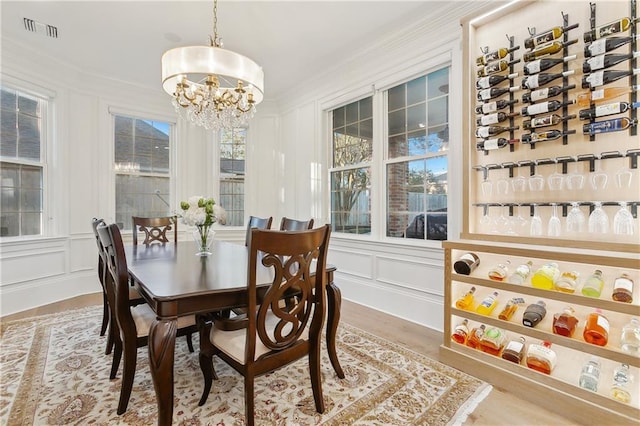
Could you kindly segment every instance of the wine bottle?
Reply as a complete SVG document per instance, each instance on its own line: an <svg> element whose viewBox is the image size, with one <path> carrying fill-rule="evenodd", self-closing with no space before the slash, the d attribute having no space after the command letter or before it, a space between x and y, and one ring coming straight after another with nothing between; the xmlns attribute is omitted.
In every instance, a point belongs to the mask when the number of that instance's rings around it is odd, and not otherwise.
<svg viewBox="0 0 640 426"><path fill-rule="evenodd" d="M526 144L559 139L561 137L567 135L576 133L575 130L562 131L558 130L547 130L549 131L538 132L534 132L527 134L522 135L522 143Z"/></svg>
<svg viewBox="0 0 640 426"><path fill-rule="evenodd" d="M526 63L524 67L524 74L527 75L535 74L544 71L553 67L558 64L570 61L576 59L577 55L570 55L563 58L547 58L539 59Z"/></svg>
<svg viewBox="0 0 640 426"><path fill-rule="evenodd" d="M505 108L510 105L512 105L518 102L518 98L513 100L499 100L482 104L475 107L475 112L478 114L487 114L492 113Z"/></svg>
<svg viewBox="0 0 640 426"><path fill-rule="evenodd" d="M477 118L476 123L479 126L486 126L499 123L504 121L512 117L519 115L518 113L510 113L498 112L491 114L487 115L483 115Z"/></svg>
<svg viewBox="0 0 640 426"><path fill-rule="evenodd" d="M476 147L478 151L482 151L499 149L515 143L519 141L519 139L493 138L495 139L487 139L476 143Z"/></svg>
<svg viewBox="0 0 640 426"><path fill-rule="evenodd" d="M476 58L476 65L479 66L487 65L489 63L496 60L505 58L508 54L520 48L520 46L515 46L511 48L500 48L482 55L482 56Z"/></svg>
<svg viewBox="0 0 640 426"><path fill-rule="evenodd" d="M523 61L528 62L534 60L543 56L553 54L558 52L565 47L566 47L577 42L579 39L575 39L566 42L554 41L544 44L535 47L535 49L523 55Z"/></svg>
<svg viewBox="0 0 640 426"><path fill-rule="evenodd" d="M605 102L638 90L640 86L632 86L628 87L609 87L583 93L577 96L577 103L581 106L588 106L592 103L596 103Z"/></svg>
<svg viewBox="0 0 640 426"><path fill-rule="evenodd" d="M584 33L583 38L585 43L589 43L595 40L610 36L619 33L627 31L631 27L632 23L631 19L628 17L624 17L619 19L597 27L591 30Z"/></svg>
<svg viewBox="0 0 640 426"><path fill-rule="evenodd" d="M531 103L546 99L560 94L575 88L576 86L572 84L564 87L559 86L555 86L547 88L540 89L523 94L522 98L523 102Z"/></svg>
<svg viewBox="0 0 640 426"><path fill-rule="evenodd" d="M618 48L624 45L632 42L634 37L610 37L608 38L600 39L584 47L584 57L590 57L600 55L608 52ZM636 35L635 38L640 37L640 35Z"/></svg>
<svg viewBox="0 0 640 426"><path fill-rule="evenodd" d="M563 117L557 114L551 114L546 116L531 118L533 119L523 121L522 125L524 129L530 129L537 128L546 127L558 124L571 119L576 118L576 115L568 115Z"/></svg>
<svg viewBox="0 0 640 426"><path fill-rule="evenodd" d="M476 129L476 137L481 138L487 138L492 136L496 136L504 132L511 131L519 130L519 126L510 127L494 126L483 126Z"/></svg>
<svg viewBox="0 0 640 426"><path fill-rule="evenodd" d="M518 73L511 73L513 74L503 75L504 76L495 75L479 78L476 82L476 89L486 89L494 86L508 79L511 80L518 76Z"/></svg>
<svg viewBox="0 0 640 426"><path fill-rule="evenodd" d="M595 106L588 109L584 109L579 111L579 116L581 120L590 120L599 117L611 115L625 112L631 109L634 109L640 107L640 102L631 103L625 102L617 102L613 103L599 106Z"/></svg>
<svg viewBox="0 0 640 426"><path fill-rule="evenodd" d="M529 76L523 79L521 86L532 90L549 83L557 79L562 77L566 77L574 74L576 70L570 70L560 73L541 73Z"/></svg>
<svg viewBox="0 0 640 426"><path fill-rule="evenodd" d="M523 115L527 115L531 116L540 114L550 112L556 111L562 107L576 103L572 100L565 102L561 102L557 100L552 100L535 104L522 108L521 113Z"/></svg>
<svg viewBox="0 0 640 426"><path fill-rule="evenodd" d="M637 121L630 119L626 117L618 118L595 122L583 125L583 134L596 135L594 134L614 132L625 130L633 126L637 125Z"/></svg>
<svg viewBox="0 0 640 426"><path fill-rule="evenodd" d="M582 88L592 88L601 86L631 75L636 75L640 74L640 68L636 69L630 70L600 70L583 77L582 82Z"/></svg>
<svg viewBox="0 0 640 426"><path fill-rule="evenodd" d="M606 69L626 60L640 57L640 52L634 52L627 54L605 54L592 57L587 60L583 64L583 73L588 73L602 69Z"/></svg>
<svg viewBox="0 0 640 426"><path fill-rule="evenodd" d="M563 27L555 27L551 29L531 37L525 39L524 44L525 48L532 49L542 44L550 42L559 38L565 33L570 30L578 27L580 24L574 24L569 26Z"/></svg>
<svg viewBox="0 0 640 426"><path fill-rule="evenodd" d="M484 77L504 71L508 69L512 65L520 62L520 59L516 59L512 61L501 60L494 62L482 68L477 71L477 77L479 78Z"/></svg>
<svg viewBox="0 0 640 426"><path fill-rule="evenodd" d="M513 87L481 89L477 94L477 98L479 101L483 101L495 98L509 92L514 92L520 89L519 85Z"/></svg>

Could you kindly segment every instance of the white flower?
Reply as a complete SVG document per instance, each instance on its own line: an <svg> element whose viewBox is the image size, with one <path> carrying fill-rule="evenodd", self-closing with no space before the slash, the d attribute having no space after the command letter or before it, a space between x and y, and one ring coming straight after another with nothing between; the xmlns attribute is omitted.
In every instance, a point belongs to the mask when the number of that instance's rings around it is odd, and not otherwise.
<svg viewBox="0 0 640 426"><path fill-rule="evenodd" d="M207 199L201 196L191 196L187 202L181 202L181 209L183 210L182 219L183 223L189 226L204 226L207 228L211 226L217 219L214 210L215 201L211 198Z"/></svg>

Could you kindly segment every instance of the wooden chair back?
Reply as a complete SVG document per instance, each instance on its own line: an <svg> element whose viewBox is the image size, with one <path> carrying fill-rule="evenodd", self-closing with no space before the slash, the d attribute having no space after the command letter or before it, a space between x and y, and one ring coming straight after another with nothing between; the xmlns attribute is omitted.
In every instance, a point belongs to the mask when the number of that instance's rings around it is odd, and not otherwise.
<svg viewBox="0 0 640 426"><path fill-rule="evenodd" d="M100 333L102 337L107 330L109 323L110 316L106 291L105 286L105 273L106 275L104 248L101 243L98 235L97 228L100 225L106 225L103 219L92 218L92 228L96 241L98 252L98 265L97 263L99 281L103 291L103 315ZM110 334L108 339L106 353L109 354L111 350L112 343Z"/></svg>
<svg viewBox="0 0 640 426"><path fill-rule="evenodd" d="M251 231L253 228L265 230L271 229L271 225L274 217L263 218L252 216L250 216L247 227L245 242L245 246L248 246L250 241Z"/></svg>
<svg viewBox="0 0 640 426"><path fill-rule="evenodd" d="M283 217L281 221L280 228L281 231L290 231L307 230L313 228L314 220L313 218L307 221L296 220L291 218Z"/></svg>
<svg viewBox="0 0 640 426"><path fill-rule="evenodd" d="M133 244L138 245L138 232L141 231L146 235L142 243L146 245L157 242L160 243L165 243L170 242L169 236L171 235L171 231L173 231L173 242L177 242L178 238L177 231L178 231L177 220L177 216L157 217L140 217L132 216L132 226Z"/></svg>

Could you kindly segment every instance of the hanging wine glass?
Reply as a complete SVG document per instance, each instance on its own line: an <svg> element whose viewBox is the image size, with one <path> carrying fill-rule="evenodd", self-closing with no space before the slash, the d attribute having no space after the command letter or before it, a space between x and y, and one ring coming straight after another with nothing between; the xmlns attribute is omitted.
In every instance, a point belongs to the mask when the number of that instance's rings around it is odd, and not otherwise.
<svg viewBox="0 0 640 426"><path fill-rule="evenodd" d="M582 173L580 173L579 167L579 163L576 158L575 163L574 171L566 176L566 183L567 189L572 190L581 190L584 185L584 177Z"/></svg>
<svg viewBox="0 0 640 426"><path fill-rule="evenodd" d="M595 207L589 216L588 223L588 229L590 233L607 233L609 230L609 220L608 216L602 207L602 202L594 202Z"/></svg>
<svg viewBox="0 0 640 426"><path fill-rule="evenodd" d="M489 232L489 227L492 221L490 217L488 212L489 208L485 205L483 208L483 214L479 221L480 227L483 233L487 233L488 230Z"/></svg>
<svg viewBox="0 0 640 426"><path fill-rule="evenodd" d="M529 190L533 192L538 192L543 190L545 181L543 176L538 174L536 174L529 177L528 182Z"/></svg>
<svg viewBox="0 0 640 426"><path fill-rule="evenodd" d="M608 174L602 171L595 171L590 173L590 181L592 189L596 191L601 191L605 189L607 185L608 179Z"/></svg>
<svg viewBox="0 0 640 426"><path fill-rule="evenodd" d="M507 195L508 193L509 184L508 180L504 178L500 178L496 183L496 184L497 195Z"/></svg>
<svg viewBox="0 0 640 426"><path fill-rule="evenodd" d="M632 169L628 168L624 168L619 170L616 174L616 186L621 189L626 189L630 188L633 180L633 173Z"/></svg>
<svg viewBox="0 0 640 426"><path fill-rule="evenodd" d="M492 193L492 188L493 186L491 181L488 177L488 168L484 167L483 170L483 180L481 184L481 191L484 197L491 197Z"/></svg>
<svg viewBox="0 0 640 426"><path fill-rule="evenodd" d="M552 209L552 215L549 220L548 225L547 231L547 235L552 237L556 237L560 236L561 232L561 222L558 216L557 211L557 207L558 207L556 203L551 203Z"/></svg>
<svg viewBox="0 0 640 426"><path fill-rule="evenodd" d="M627 207L627 202L619 202L620 208L614 216L613 227L614 234L623 235L633 235L635 232L635 220L630 212Z"/></svg>
<svg viewBox="0 0 640 426"><path fill-rule="evenodd" d="M572 202L571 204L572 208L567 215L566 220L566 226L565 228L567 233L580 233L584 232L585 225L586 219L585 215L580 208L578 202Z"/></svg>
<svg viewBox="0 0 640 426"><path fill-rule="evenodd" d="M523 230L523 228L527 225L528 221L528 219L522 216L522 210L526 208L526 206L518 205L518 212L517 216L512 216L512 226L514 230L515 234L519 235Z"/></svg>
<svg viewBox="0 0 640 426"><path fill-rule="evenodd" d="M534 213L531 219L530 228L530 235L535 236L541 236L542 234L542 222L541 218L538 213L538 206L537 204L533 204L533 213Z"/></svg>
<svg viewBox="0 0 640 426"><path fill-rule="evenodd" d="M562 190L563 182L565 177L558 171L558 167L561 164L555 159L556 165L556 170L552 174L548 176L547 181L549 189L553 191L557 191Z"/></svg>

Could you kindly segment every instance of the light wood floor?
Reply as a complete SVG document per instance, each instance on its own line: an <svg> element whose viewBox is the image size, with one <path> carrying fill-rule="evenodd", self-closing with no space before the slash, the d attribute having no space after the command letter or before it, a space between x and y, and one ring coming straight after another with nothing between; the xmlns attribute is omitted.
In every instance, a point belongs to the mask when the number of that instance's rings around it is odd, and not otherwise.
<svg viewBox="0 0 640 426"><path fill-rule="evenodd" d="M363 306L349 301L343 301L341 312L341 320L376 335L425 355L433 359L439 360L439 347L442 341L442 334L433 330ZM494 388L487 398L477 407L464 424L471 425L504 426L527 425L572 425L576 424L564 418L541 407L510 395L508 390ZM9 321L34 316L59 312L65 310L94 305L103 303L101 294L86 295L44 306L16 314L0 318L1 322Z"/></svg>

